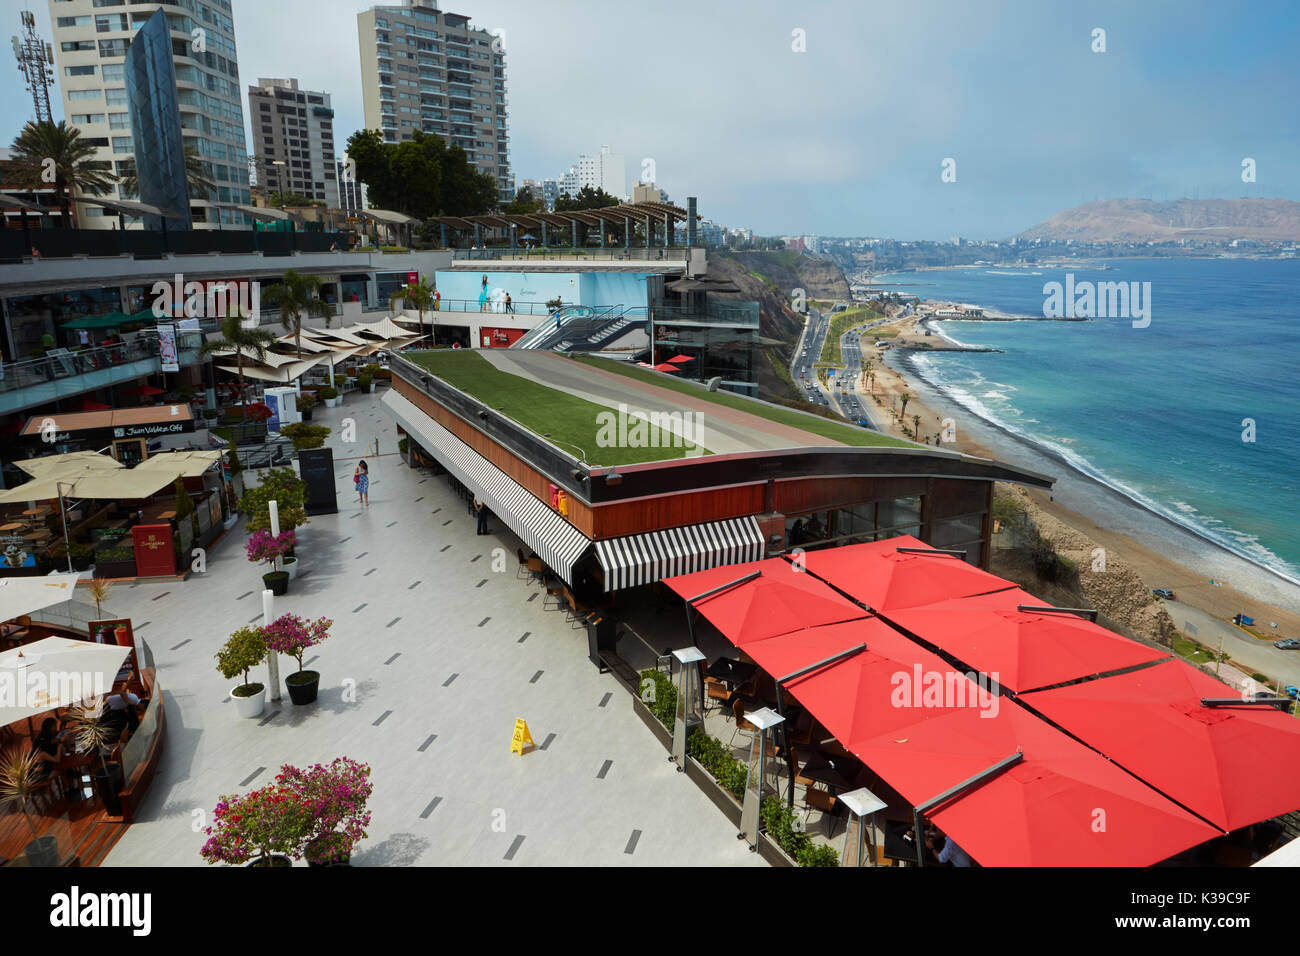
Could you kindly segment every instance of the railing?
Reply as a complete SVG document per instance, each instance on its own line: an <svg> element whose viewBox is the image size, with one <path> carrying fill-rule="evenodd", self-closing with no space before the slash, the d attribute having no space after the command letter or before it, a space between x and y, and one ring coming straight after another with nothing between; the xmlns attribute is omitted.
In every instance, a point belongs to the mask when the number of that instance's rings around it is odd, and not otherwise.
<svg viewBox="0 0 1300 956"><path fill-rule="evenodd" d="M482 311L498 314L551 315L556 309L542 302L528 302L512 301L508 310L503 306L499 307L489 299L483 304ZM479 301L475 299L460 299L444 298L439 301L439 310L425 309L426 315L440 311L455 312L481 312ZM409 312L414 308L406 304L406 308Z"/></svg>
<svg viewBox="0 0 1300 956"><path fill-rule="evenodd" d="M646 261L685 261L688 255L688 247L683 246L621 247L575 247L555 246L543 248L502 247L476 249L453 249L453 260L495 260L512 259L554 261L576 259Z"/></svg>
<svg viewBox="0 0 1300 956"><path fill-rule="evenodd" d="M99 257L131 256L145 258L157 258L167 254L183 255L261 253L265 255L289 255L293 252L325 252L334 247L340 250L348 249L346 237L339 232L260 232L237 228L226 230L161 231L128 229L117 230L43 229L29 231L24 242L24 231L16 229L0 229L0 262L21 262L32 258L31 252L34 247L42 259L72 258L80 256Z"/></svg>
<svg viewBox="0 0 1300 956"><path fill-rule="evenodd" d="M757 327L759 317L757 311L748 309L710 304L702 309L682 306L671 306L656 304L650 310L651 314L656 322L692 321L705 322L723 322Z"/></svg>
<svg viewBox="0 0 1300 956"><path fill-rule="evenodd" d="M117 344L71 351L56 349L41 357L0 365L0 392L9 392L50 383L157 357L159 353L159 343L156 329L146 329ZM178 332L177 337L179 364L185 365L197 363L202 342L202 332Z"/></svg>

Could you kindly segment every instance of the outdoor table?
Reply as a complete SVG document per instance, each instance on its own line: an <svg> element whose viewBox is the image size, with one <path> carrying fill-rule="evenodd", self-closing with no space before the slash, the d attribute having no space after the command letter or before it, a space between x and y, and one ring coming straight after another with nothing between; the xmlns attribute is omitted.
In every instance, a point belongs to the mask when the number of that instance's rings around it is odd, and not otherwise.
<svg viewBox="0 0 1300 956"><path fill-rule="evenodd" d="M11 522L11 523L0 525L0 532L12 532L21 530L26 526L24 522Z"/></svg>
<svg viewBox="0 0 1300 956"><path fill-rule="evenodd" d="M912 824L904 821L886 820L884 827L884 838L882 850L883 857L908 863L915 864L917 857ZM911 840L905 835L912 835Z"/></svg>
<svg viewBox="0 0 1300 956"><path fill-rule="evenodd" d="M862 763L854 758L847 758L819 753L808 761L800 770L800 774L809 779L825 784L831 788L833 796L835 790L853 787L855 778L862 768Z"/></svg>
<svg viewBox="0 0 1300 956"><path fill-rule="evenodd" d="M22 512L24 515L36 517L42 517L51 513L49 508L41 507L37 507L39 508L27 509Z"/></svg>
<svg viewBox="0 0 1300 956"><path fill-rule="evenodd" d="M719 658L706 671L707 676L720 680L732 687L745 683L753 677L758 671L757 665L750 664L727 658Z"/></svg>
<svg viewBox="0 0 1300 956"><path fill-rule="evenodd" d="M176 517L176 513L173 509L168 511L162 512L156 517L160 521L167 521Z"/></svg>

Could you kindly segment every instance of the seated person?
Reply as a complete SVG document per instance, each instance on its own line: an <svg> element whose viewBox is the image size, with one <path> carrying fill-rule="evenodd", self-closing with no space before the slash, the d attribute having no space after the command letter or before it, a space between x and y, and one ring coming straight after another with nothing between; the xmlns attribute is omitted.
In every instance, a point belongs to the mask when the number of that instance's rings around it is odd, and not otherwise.
<svg viewBox="0 0 1300 956"><path fill-rule="evenodd" d="M65 746L59 735L57 723L54 718L47 717L42 724L41 730L32 743L32 752L40 759L36 769L39 779L43 780L50 778L52 766L65 757Z"/></svg>
<svg viewBox="0 0 1300 956"><path fill-rule="evenodd" d="M116 715L120 714L126 728L132 733L137 730L140 722L138 708L141 699L129 690L129 682L124 681L117 693L109 696L105 701L110 714Z"/></svg>
<svg viewBox="0 0 1300 956"><path fill-rule="evenodd" d="M970 867L974 865L972 859L949 837L943 836L944 844L942 850L936 852L935 847L939 837L941 836L935 828L931 827L927 832L925 839L927 848L935 855L941 864L946 864L956 867Z"/></svg>

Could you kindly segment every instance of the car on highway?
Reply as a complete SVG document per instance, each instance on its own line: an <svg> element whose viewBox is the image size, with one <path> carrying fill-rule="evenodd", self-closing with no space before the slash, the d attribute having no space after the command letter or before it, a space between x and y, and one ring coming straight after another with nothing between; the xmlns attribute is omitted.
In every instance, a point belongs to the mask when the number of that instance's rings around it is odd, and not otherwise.
<svg viewBox="0 0 1300 956"><path fill-rule="evenodd" d="M1300 688L1291 685L1285 686L1284 693L1293 699L1300 699Z"/></svg>
<svg viewBox="0 0 1300 956"><path fill-rule="evenodd" d="M1300 640L1293 638L1286 638L1274 642L1274 647L1280 649L1287 650L1300 649Z"/></svg>
<svg viewBox="0 0 1300 956"><path fill-rule="evenodd" d="M1156 596L1171 601L1177 600L1176 594L1172 590L1165 588L1153 588L1152 593Z"/></svg>

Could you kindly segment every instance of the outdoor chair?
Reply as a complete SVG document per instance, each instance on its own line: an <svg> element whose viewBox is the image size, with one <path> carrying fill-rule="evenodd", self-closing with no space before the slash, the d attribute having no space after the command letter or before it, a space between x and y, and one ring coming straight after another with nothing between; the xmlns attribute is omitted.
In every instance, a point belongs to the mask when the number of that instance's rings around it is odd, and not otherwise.
<svg viewBox="0 0 1300 956"><path fill-rule="evenodd" d="M706 692L706 701L720 701L724 702L730 699L730 691L724 683L718 679L706 676L704 680Z"/></svg>
<svg viewBox="0 0 1300 956"><path fill-rule="evenodd" d="M838 812L839 801L827 791L813 786L809 786L805 792L804 802L810 816L812 810L821 811L827 818L827 836L833 836ZM805 824L808 819L805 815Z"/></svg>
<svg viewBox="0 0 1300 956"><path fill-rule="evenodd" d="M549 608L549 603L553 598L555 601L555 608L560 609L563 607L562 586L558 581L547 581L545 585L546 587L546 594L543 605L544 610Z"/></svg>
<svg viewBox="0 0 1300 956"><path fill-rule="evenodd" d="M737 699L732 702L731 708L735 723L730 745L734 746L736 737L742 733L751 738L757 729L754 725L745 720L745 709L742 700Z"/></svg>
<svg viewBox="0 0 1300 956"><path fill-rule="evenodd" d="M525 556L521 547L516 549L518 564L516 578L519 579L524 577L529 574L528 560Z"/></svg>
<svg viewBox="0 0 1300 956"><path fill-rule="evenodd" d="M545 567L540 558L535 555L527 559L526 565L529 572L535 582L544 582L546 576Z"/></svg>

